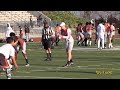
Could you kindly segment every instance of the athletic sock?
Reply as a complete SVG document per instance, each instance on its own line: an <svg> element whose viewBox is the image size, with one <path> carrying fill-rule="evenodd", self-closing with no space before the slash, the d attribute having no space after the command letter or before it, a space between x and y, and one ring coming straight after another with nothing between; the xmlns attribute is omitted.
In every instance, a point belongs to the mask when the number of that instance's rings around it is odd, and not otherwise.
<svg viewBox="0 0 120 90"><path fill-rule="evenodd" d="M6 70L6 75L7 79L11 79L11 70L12 69L8 68Z"/></svg>
<svg viewBox="0 0 120 90"><path fill-rule="evenodd" d="M51 53L49 53L50 59L51 57Z"/></svg>
<svg viewBox="0 0 120 90"><path fill-rule="evenodd" d="M67 64L70 64L70 61L67 61Z"/></svg>
<svg viewBox="0 0 120 90"><path fill-rule="evenodd" d="M47 53L47 59L49 59L49 53Z"/></svg>
<svg viewBox="0 0 120 90"><path fill-rule="evenodd" d="M71 58L70 61L71 62L73 62Z"/></svg>
<svg viewBox="0 0 120 90"><path fill-rule="evenodd" d="M26 64L29 64L28 59L24 59L26 60Z"/></svg>
<svg viewBox="0 0 120 90"><path fill-rule="evenodd" d="M51 61L51 53L49 53L49 58Z"/></svg>
<svg viewBox="0 0 120 90"><path fill-rule="evenodd" d="M89 45L91 46L92 42L93 41L89 41Z"/></svg>

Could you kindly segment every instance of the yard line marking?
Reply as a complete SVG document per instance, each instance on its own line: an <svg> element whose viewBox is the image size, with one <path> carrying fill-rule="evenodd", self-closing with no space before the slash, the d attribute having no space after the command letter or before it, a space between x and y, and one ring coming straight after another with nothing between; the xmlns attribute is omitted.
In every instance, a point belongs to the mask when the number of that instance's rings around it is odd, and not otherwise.
<svg viewBox="0 0 120 90"><path fill-rule="evenodd" d="M102 66L100 65L87 65L90 66Z"/></svg>
<svg viewBox="0 0 120 90"><path fill-rule="evenodd" d="M119 62L111 62L115 64L120 64Z"/></svg>
<svg viewBox="0 0 120 90"><path fill-rule="evenodd" d="M79 67L89 67L87 66L76 66Z"/></svg>
<svg viewBox="0 0 120 90"><path fill-rule="evenodd" d="M120 70L120 68L116 69L117 68L83 68L79 67L79 69L87 69L85 70L90 69L98 69L96 70L100 69L111 70Z"/></svg>
<svg viewBox="0 0 120 90"><path fill-rule="evenodd" d="M24 73L29 73L31 72L25 71L17 71L15 72Z"/></svg>
<svg viewBox="0 0 120 90"><path fill-rule="evenodd" d="M103 64L105 63L101 64L102 65L114 65L112 64Z"/></svg>
<svg viewBox="0 0 120 90"><path fill-rule="evenodd" d="M30 70L33 71L48 71L46 70Z"/></svg>
<svg viewBox="0 0 120 90"><path fill-rule="evenodd" d="M97 48L93 47L94 48L88 48L84 47L86 48L82 47L76 47L74 48L73 49L73 50L77 50L84 51L82 50L87 51L98 51ZM99 51L105 51L103 50L107 51L118 50L120 50L120 48L116 47L114 47L110 49L103 49Z"/></svg>
<svg viewBox="0 0 120 90"><path fill-rule="evenodd" d="M60 77L46 77L34 76L11 76L14 77L21 77L28 78L32 78L45 79L91 79L89 78L72 78Z"/></svg>

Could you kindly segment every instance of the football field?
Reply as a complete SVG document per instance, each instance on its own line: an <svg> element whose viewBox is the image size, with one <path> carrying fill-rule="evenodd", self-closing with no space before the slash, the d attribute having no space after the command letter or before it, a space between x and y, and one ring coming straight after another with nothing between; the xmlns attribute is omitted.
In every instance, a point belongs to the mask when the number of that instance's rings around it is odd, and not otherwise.
<svg viewBox="0 0 120 90"><path fill-rule="evenodd" d="M27 45L27 52L30 65L29 67L25 67L25 61L23 56L22 55L21 51L19 52L17 62L19 67L18 70L13 70L12 73L12 79L119 79L120 77L120 40L118 39L116 39L114 44L114 48L112 49L97 50L96 46L90 46L86 47L82 46L77 46L75 41L75 43L72 54L73 54L73 57L74 65L67 67L61 67L66 64L67 60L66 51L65 53L64 45L61 40L60 44L59 42L59 46L55 46L54 50L53 48L52 51L52 61L45 61L43 60L47 57L46 56L44 49L41 48L40 43L34 42L28 42ZM2 71L0 77L0 79L6 79L5 72ZM0 46L2 45L1 43Z"/></svg>

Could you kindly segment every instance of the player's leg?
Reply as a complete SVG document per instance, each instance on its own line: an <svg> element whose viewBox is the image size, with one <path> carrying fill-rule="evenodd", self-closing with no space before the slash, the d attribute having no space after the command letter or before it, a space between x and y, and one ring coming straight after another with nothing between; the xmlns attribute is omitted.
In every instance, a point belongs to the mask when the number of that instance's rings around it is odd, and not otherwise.
<svg viewBox="0 0 120 90"><path fill-rule="evenodd" d="M111 48L111 36L109 34L109 43L108 48Z"/></svg>
<svg viewBox="0 0 120 90"><path fill-rule="evenodd" d="M50 61L51 59L51 44L49 39L48 42L48 53L49 57L48 57Z"/></svg>
<svg viewBox="0 0 120 90"><path fill-rule="evenodd" d="M5 56L2 54L0 54L0 67L4 69L5 69L7 79L11 79L11 68L10 70L9 65L6 59L5 60Z"/></svg>
<svg viewBox="0 0 120 90"><path fill-rule="evenodd" d="M90 30L90 34L89 43L90 47L92 44L92 30Z"/></svg>
<svg viewBox="0 0 120 90"><path fill-rule="evenodd" d="M22 49L22 53L25 59L26 63L25 67L26 66L29 66L29 63L28 58L26 52L26 43L24 41Z"/></svg>
<svg viewBox="0 0 120 90"><path fill-rule="evenodd" d="M84 36L81 32L80 34L81 39L80 42L81 40L81 45L84 46L83 41L84 43Z"/></svg>
<svg viewBox="0 0 120 90"><path fill-rule="evenodd" d="M74 65L72 57L72 52L74 44L74 40L73 42L70 42L70 45L68 51L68 53L70 49L71 53L71 57L70 62L71 66L73 63Z"/></svg>
<svg viewBox="0 0 120 90"><path fill-rule="evenodd" d="M111 43L113 44L115 37L115 29L112 33L112 38Z"/></svg>
<svg viewBox="0 0 120 90"><path fill-rule="evenodd" d="M105 32L104 39L104 46L106 49L107 45L107 32Z"/></svg>
<svg viewBox="0 0 120 90"><path fill-rule="evenodd" d="M95 38L94 45L96 45L97 39L97 34L95 32Z"/></svg>
<svg viewBox="0 0 120 90"><path fill-rule="evenodd" d="M66 44L66 48L67 58L67 65L66 63L64 67L69 66L70 66L73 61L72 60L72 50L74 42L68 42L67 40Z"/></svg>
<svg viewBox="0 0 120 90"><path fill-rule="evenodd" d="M114 35L113 33L115 32L112 32L111 39L111 47L113 47Z"/></svg>
<svg viewBox="0 0 120 90"><path fill-rule="evenodd" d="M100 37L98 37L97 44L97 49L100 49Z"/></svg>
<svg viewBox="0 0 120 90"><path fill-rule="evenodd" d="M102 38L101 37L102 43L102 49L104 49L104 34Z"/></svg>
<svg viewBox="0 0 120 90"><path fill-rule="evenodd" d="M48 40L44 40L44 46L45 52L47 57L46 57L45 61L49 60L49 56L48 45ZM50 42L49 41L49 43L50 43Z"/></svg>
<svg viewBox="0 0 120 90"><path fill-rule="evenodd" d="M20 50L20 46L19 45L13 48L15 48L15 58L17 61L17 56Z"/></svg>
<svg viewBox="0 0 120 90"><path fill-rule="evenodd" d="M56 46L58 46L59 40L59 36L57 35L54 37L56 38L55 43L56 41Z"/></svg>

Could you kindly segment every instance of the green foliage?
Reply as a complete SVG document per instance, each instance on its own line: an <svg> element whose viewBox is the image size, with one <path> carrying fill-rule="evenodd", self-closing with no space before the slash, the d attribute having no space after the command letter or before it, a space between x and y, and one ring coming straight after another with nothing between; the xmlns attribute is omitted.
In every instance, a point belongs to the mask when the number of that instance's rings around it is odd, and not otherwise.
<svg viewBox="0 0 120 90"><path fill-rule="evenodd" d="M69 11L44 11L42 12L53 20L57 20L59 22L65 22L69 27L73 27L77 25L75 24L78 24L80 22L85 23L87 20L84 18L80 18L76 16L72 13Z"/></svg>

